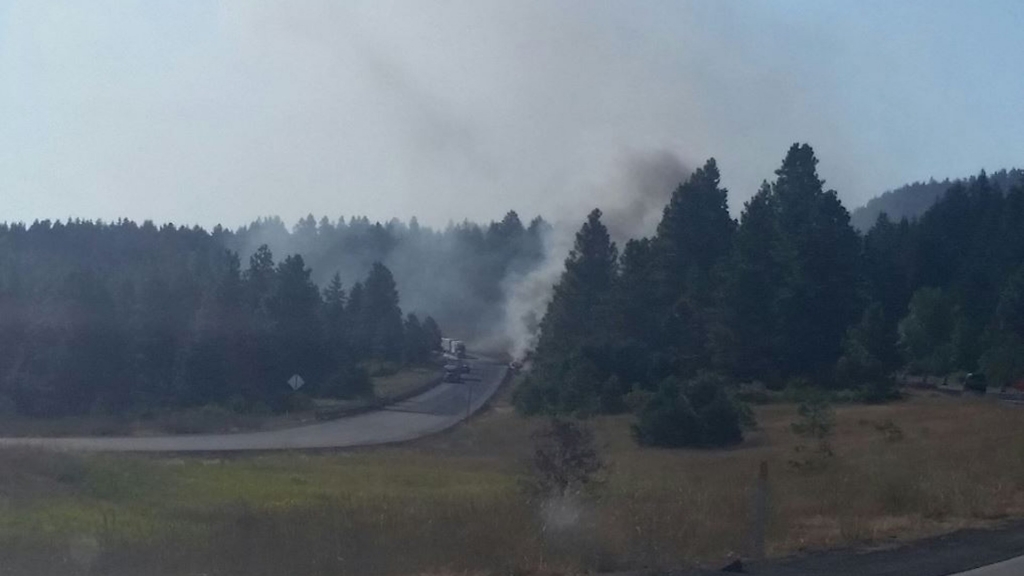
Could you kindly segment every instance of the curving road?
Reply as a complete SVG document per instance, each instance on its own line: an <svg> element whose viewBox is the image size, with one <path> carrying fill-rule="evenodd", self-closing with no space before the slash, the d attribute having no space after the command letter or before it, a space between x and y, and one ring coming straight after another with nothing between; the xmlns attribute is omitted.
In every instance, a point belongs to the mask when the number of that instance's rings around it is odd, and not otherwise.
<svg viewBox="0 0 1024 576"><path fill-rule="evenodd" d="M140 437L0 438L0 447L26 446L75 451L177 452L275 450L354 447L376 445L411 440L452 427L483 406L499 387L507 371L507 365L485 359L468 359L472 371L464 376L462 383L443 383L422 394L380 410L326 422L292 428L262 432Z"/></svg>

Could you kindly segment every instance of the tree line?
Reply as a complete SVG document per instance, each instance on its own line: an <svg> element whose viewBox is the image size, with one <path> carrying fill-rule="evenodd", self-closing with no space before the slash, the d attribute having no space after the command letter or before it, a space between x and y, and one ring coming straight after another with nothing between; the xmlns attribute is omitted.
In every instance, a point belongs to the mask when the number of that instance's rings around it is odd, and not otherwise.
<svg viewBox="0 0 1024 576"><path fill-rule="evenodd" d="M236 251L226 250L230 233L218 228L210 233L198 227L139 225L127 220L108 223L75 220L0 225L0 403L4 410L34 416L61 416L97 412L109 413L219 403L237 410L278 410L286 408L291 397L286 382L295 373L305 379L307 395L347 397L372 393L369 371L400 364L424 362L439 345L440 329L432 318L402 313L393 273L381 262L368 263L364 278L345 288L338 273L320 290L302 256L294 253L277 262L268 246L257 247L244 268Z"/></svg>
<svg viewBox="0 0 1024 576"><path fill-rule="evenodd" d="M970 188L975 177L953 180L946 178L940 182L933 178L925 182L914 182L886 192L868 201L866 205L851 211L851 223L860 231L867 232L874 224L880 214L886 213L891 220L898 221L905 217L912 219L918 219L956 183ZM986 175L987 179L1004 190L1009 190L1019 184L1024 184L1024 170L1015 168L1010 170L1002 169Z"/></svg>
<svg viewBox="0 0 1024 576"><path fill-rule="evenodd" d="M788 385L853 390L864 400L881 401L895 396L892 373L901 367L934 373L983 370L997 383L1007 384L1024 374L1024 189L1019 184L1006 192L983 173L967 182L956 183L920 219L893 221L883 214L865 236L856 232L836 192L824 187L811 146L793 144L771 182L766 181L745 205L738 222L730 217L717 166L712 158L674 191L653 237L628 240L622 250L610 239L599 210L592 211L578 233L543 319L532 371L515 395L518 408L525 413L579 414L633 412L639 415L633 431L641 442L665 445L720 445L739 441L748 412L734 398L735 383L757 381L777 389Z"/></svg>
<svg viewBox="0 0 1024 576"><path fill-rule="evenodd" d="M511 279L529 273L545 259L544 238L551 227L539 216L525 224L515 211L510 211L500 220L482 224L465 221L437 229L420 224L415 217L406 222L395 219L385 222L372 222L365 217L331 219L309 215L301 219L290 229L277 217L261 219L231 232L221 231L225 246L244 256L253 253L258 246L266 244L276 253L301 254L314 271L313 280L323 286L336 271L349 287L362 277L373 262L382 262L393 272L406 309L430 314L451 333L465 340L482 340L496 336L495 331L504 321L506 289Z"/></svg>

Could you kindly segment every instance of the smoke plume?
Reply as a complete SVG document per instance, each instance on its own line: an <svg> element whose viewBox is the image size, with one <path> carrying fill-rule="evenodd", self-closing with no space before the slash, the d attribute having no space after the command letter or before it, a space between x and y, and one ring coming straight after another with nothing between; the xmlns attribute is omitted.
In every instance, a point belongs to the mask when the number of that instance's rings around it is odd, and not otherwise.
<svg viewBox="0 0 1024 576"><path fill-rule="evenodd" d="M544 239L545 257L541 265L524 274L507 276L504 283L506 301L502 333L507 340L507 349L512 357L521 358L535 345L540 321L551 298L553 287L564 269L564 262L573 246L576 233L591 208L600 208L611 238L621 247L627 240L651 235L655 231L663 210L675 188L686 179L691 171L679 157L670 151L661 150L645 153L633 153L625 157L606 178L604 184L594 186L590 195L596 204L572 216L567 216L555 222Z"/></svg>

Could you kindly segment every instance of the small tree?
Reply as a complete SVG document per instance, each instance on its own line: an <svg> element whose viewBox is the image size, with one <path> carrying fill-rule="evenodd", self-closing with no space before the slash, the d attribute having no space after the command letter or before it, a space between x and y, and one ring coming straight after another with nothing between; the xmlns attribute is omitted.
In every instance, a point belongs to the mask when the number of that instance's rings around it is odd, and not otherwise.
<svg viewBox="0 0 1024 576"><path fill-rule="evenodd" d="M662 382L657 390L639 411L636 422L632 426L633 435L637 442L642 445L668 447L699 446L702 435L701 423L688 398L682 393L679 381L672 377Z"/></svg>
<svg viewBox="0 0 1024 576"><path fill-rule="evenodd" d="M843 343L843 355L836 364L836 378L841 385L852 388L861 388L864 401L869 402L882 402L899 398L899 391L891 373L898 363L895 332L885 319L884 310L880 304L874 303L867 307L860 322L849 329Z"/></svg>
<svg viewBox="0 0 1024 576"><path fill-rule="evenodd" d="M955 351L952 340L956 324L956 313L952 299L940 288L923 288L914 293L909 306L909 313L899 324L899 346L912 369L934 374L944 374L953 368L952 361L955 355Z"/></svg>
<svg viewBox="0 0 1024 576"><path fill-rule="evenodd" d="M546 426L533 434L534 451L533 456L534 490L544 495L561 497L580 492L599 481L598 474L606 467L595 445L593 435L589 428L575 421L553 418Z"/></svg>
<svg viewBox="0 0 1024 576"><path fill-rule="evenodd" d="M792 431L799 436L816 441L816 445L814 451L809 451L805 445L797 445L793 450L800 456L788 463L794 468L804 471L813 471L823 469L834 455L829 439L834 434L835 418L834 412L825 395L821 394L813 394L798 406L798 420L791 424Z"/></svg>

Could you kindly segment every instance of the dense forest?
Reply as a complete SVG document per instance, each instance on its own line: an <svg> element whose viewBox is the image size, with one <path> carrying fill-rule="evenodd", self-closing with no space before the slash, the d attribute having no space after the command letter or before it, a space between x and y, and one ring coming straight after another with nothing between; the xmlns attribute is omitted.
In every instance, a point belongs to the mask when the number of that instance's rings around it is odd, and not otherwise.
<svg viewBox="0 0 1024 576"><path fill-rule="evenodd" d="M371 223L364 217L334 220L305 218L289 232L278 218L263 219L236 231L121 221L110 223L73 220L0 225L0 410L35 416L61 416L92 412L113 413L215 403L243 411L288 408L287 379L297 373L306 381L305 394L343 398L370 393L369 373L425 361L441 337L437 316L450 332L466 339L494 329L502 312L505 277L540 263L547 224L538 218L525 228L514 211L501 220L484 227L466 222L439 232L412 222ZM275 252L289 255L275 262Z"/></svg>
<svg viewBox="0 0 1024 576"><path fill-rule="evenodd" d="M915 219L921 216L934 204L955 184L961 184L970 187L975 177L965 179L949 180L949 178L939 181L932 179L926 182L914 182L886 192L870 200L867 204L852 211L851 220L854 227L864 233L872 227L880 214L886 213L891 220L897 221L903 218ZM1004 191L1012 189L1015 185L1024 184L1024 170L1019 169L1003 170L987 175L988 179Z"/></svg>
<svg viewBox="0 0 1024 576"><path fill-rule="evenodd" d="M787 386L852 391L866 401L883 401L895 395L892 373L902 367L934 374L982 370L994 385L1005 385L1024 375L1024 225L1024 186L1005 190L984 174L955 184L919 219L894 221L882 214L865 236L858 235L835 191L825 189L812 148L794 144L774 176L745 205L738 222L731 219L715 160L710 160L675 190L653 237L629 240L621 250L610 239L598 209L591 212L579 232L543 318L531 374L515 394L518 408L525 413L585 414L633 411L639 416L633 431L641 442L666 445L722 445L740 440L745 412L733 397L734 383L758 381L775 390Z"/></svg>
<svg viewBox="0 0 1024 576"><path fill-rule="evenodd" d="M541 320L528 376L514 398L525 413L578 414L636 412L636 438L649 444L718 445L738 441L747 414L735 397L736 383L759 382L770 388L798 387L850 391L866 401L882 401L894 396L893 373L901 368L934 374L981 370L997 386L1024 377L1024 188L1005 175L957 181L918 219L879 217L867 233L859 235L835 191L826 189L810 146L794 144L776 172L732 219L716 163L711 159L674 190L653 236L615 245L596 208L582 225ZM411 222L303 218L291 231L277 218L262 219L235 231L132 222L44 221L0 225L0 409L38 417L218 403L239 410L286 409L289 375L300 373L312 395L346 397L369 393L369 372L424 361L437 346L441 331L477 342L499 340L512 284L545 264L549 225L538 217L525 226L514 211L484 226L466 222L436 230Z"/></svg>
<svg viewBox="0 0 1024 576"><path fill-rule="evenodd" d="M509 211L502 220L484 225L468 222L448 225L443 231L421 226L414 217L407 223L394 219L386 223L373 223L365 217L331 220L324 217L318 220L311 215L301 219L291 230L277 217L263 219L224 235L224 246L245 256L265 244L278 254L301 254L313 271L313 281L324 286L336 272L347 287L361 279L372 262L382 262L393 272L405 309L433 316L453 336L479 342L491 340L500 348L509 280L526 274L540 264L544 257L544 238L551 227L538 216L525 226L515 211Z"/></svg>

